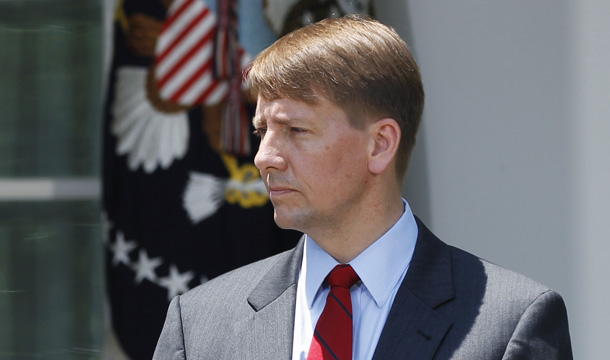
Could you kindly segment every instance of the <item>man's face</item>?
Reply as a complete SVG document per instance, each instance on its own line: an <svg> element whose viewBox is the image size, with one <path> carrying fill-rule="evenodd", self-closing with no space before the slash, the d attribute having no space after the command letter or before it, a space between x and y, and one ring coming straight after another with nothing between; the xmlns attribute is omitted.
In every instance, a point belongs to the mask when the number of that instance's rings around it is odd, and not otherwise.
<svg viewBox="0 0 610 360"><path fill-rule="evenodd" d="M279 227L298 230L313 236L327 230L339 229L349 221L351 214L360 210L360 205L369 174L367 163L367 154L370 149L370 141L366 127L360 131L349 124L346 113L340 108L324 98L317 105L310 105L303 102L284 98L269 101L259 97L254 122L256 128L261 136L261 144L255 159L255 165L259 168L275 210L275 220Z"/></svg>

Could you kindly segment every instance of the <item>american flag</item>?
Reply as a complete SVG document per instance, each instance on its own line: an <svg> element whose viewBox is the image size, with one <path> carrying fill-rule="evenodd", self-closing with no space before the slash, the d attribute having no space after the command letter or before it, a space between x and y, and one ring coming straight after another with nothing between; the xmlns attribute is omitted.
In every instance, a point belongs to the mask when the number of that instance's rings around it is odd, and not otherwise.
<svg viewBox="0 0 610 360"><path fill-rule="evenodd" d="M215 48L214 43L217 30L217 17L202 0L175 0L168 10L168 16L158 39L156 49L155 76L159 93L162 99L188 106L197 104L212 105L219 103L227 98L230 90L230 79L218 79L214 75ZM239 47L236 52L242 69L246 67L250 60L243 48Z"/></svg>

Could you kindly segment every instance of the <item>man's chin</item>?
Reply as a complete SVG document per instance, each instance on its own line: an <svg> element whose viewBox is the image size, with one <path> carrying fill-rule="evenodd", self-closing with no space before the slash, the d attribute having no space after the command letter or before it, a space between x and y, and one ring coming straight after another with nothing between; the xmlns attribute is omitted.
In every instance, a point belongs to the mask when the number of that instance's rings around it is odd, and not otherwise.
<svg viewBox="0 0 610 360"><path fill-rule="evenodd" d="M295 230L299 231L304 232L302 224L302 218L294 214L287 214L284 212L278 212L276 209L274 212L274 219L277 226L283 229Z"/></svg>
<svg viewBox="0 0 610 360"><path fill-rule="evenodd" d="M279 228L284 229L288 229L293 230L292 223L292 222L285 218L281 216L278 216L277 213L275 213L274 218L276 224Z"/></svg>

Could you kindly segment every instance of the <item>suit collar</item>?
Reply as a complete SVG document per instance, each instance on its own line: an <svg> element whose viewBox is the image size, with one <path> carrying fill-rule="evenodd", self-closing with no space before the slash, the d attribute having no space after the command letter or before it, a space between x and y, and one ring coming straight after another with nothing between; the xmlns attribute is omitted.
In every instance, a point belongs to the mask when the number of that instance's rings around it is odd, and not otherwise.
<svg viewBox="0 0 610 360"><path fill-rule="evenodd" d="M294 249L276 256L275 260L263 277L249 295L247 301L254 311L251 315L234 325L234 346L229 346L233 351L226 359L274 359L291 358L294 327L294 317L295 311L297 278L303 253L304 236Z"/></svg>
<svg viewBox="0 0 610 360"><path fill-rule="evenodd" d="M452 324L447 318L436 310L441 305L453 299L454 294L450 248L430 232L417 217L418 239L409 269L396 296L378 343L373 359L403 359L424 360L432 358ZM290 358L292 347L297 278L303 254L304 236L294 250L281 254L249 296L248 301L255 312L252 317L235 325L239 339L250 338L240 357L236 354L233 358Z"/></svg>
<svg viewBox="0 0 610 360"><path fill-rule="evenodd" d="M396 296L378 343L376 351L373 359L412 359L422 360L431 359L453 323L435 309L439 306L451 300L455 297L452 277L450 248L433 235L423 224L420 220L416 218L418 229L418 238L413 257L410 267Z"/></svg>
<svg viewBox="0 0 610 360"><path fill-rule="evenodd" d="M418 238L410 268L405 277L404 282L405 286L431 308L435 308L445 302L454 298L454 291L450 248L427 229L420 219L416 218L418 229Z"/></svg>
<svg viewBox="0 0 610 360"><path fill-rule="evenodd" d="M260 311L273 301L282 295L288 289L292 286L296 286L299 271L303 254L303 249L305 237L304 235L295 248L279 255L276 262L272 266L268 272L260 281L250 294L248 300L251 307L256 311Z"/></svg>

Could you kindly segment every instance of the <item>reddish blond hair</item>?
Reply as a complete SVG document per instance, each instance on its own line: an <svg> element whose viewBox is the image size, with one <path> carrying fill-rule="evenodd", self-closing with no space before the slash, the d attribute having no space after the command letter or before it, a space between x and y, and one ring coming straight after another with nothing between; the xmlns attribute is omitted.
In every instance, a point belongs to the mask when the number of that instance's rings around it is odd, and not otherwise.
<svg viewBox="0 0 610 360"><path fill-rule="evenodd" d="M400 180L404 177L422 116L424 101L424 91L418 67L410 50L394 29L371 18L358 15L350 15L340 18L329 18L294 31L281 38L263 52L254 60L247 76L252 96L272 100L282 96L312 104L316 103L316 94L321 94L345 110L353 127L363 128L366 122L384 118L393 118L399 123L402 135L396 161L396 172Z"/></svg>

